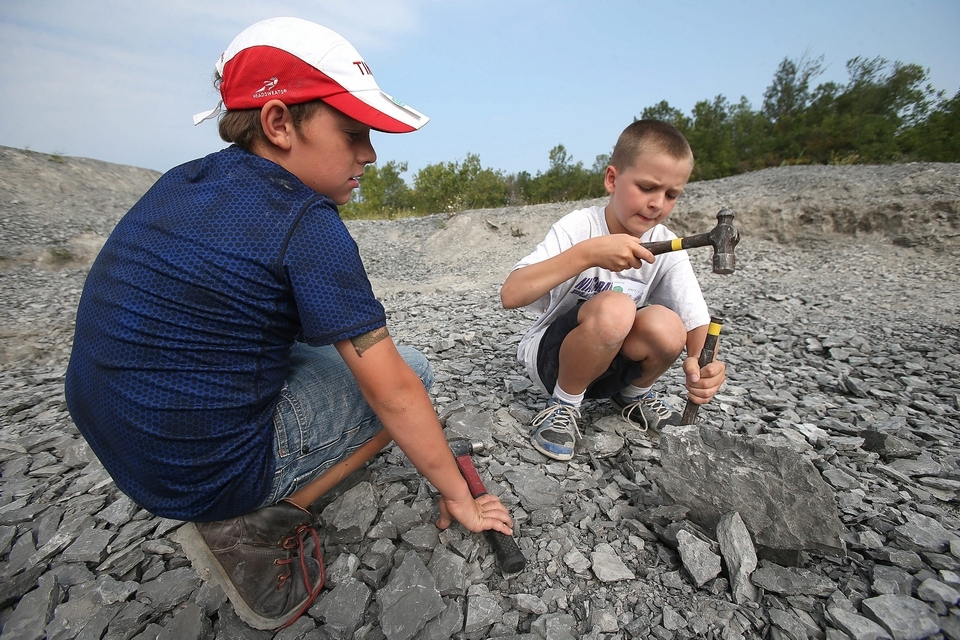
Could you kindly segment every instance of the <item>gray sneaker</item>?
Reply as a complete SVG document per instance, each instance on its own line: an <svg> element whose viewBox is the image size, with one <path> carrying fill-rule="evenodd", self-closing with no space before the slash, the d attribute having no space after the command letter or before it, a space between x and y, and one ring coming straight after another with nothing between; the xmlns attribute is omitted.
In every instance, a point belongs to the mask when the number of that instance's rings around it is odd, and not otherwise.
<svg viewBox="0 0 960 640"><path fill-rule="evenodd" d="M314 515L288 502L281 502L236 518L208 523L186 523L173 538L180 544L202 578L220 585L242 620L255 629L276 629L290 624L305 612L323 588L325 578L319 539L313 525Z"/></svg>
<svg viewBox="0 0 960 640"><path fill-rule="evenodd" d="M550 398L545 409L538 414L532 421L532 426L537 428L531 438L534 448L546 456L558 460L565 461L573 458L575 443L575 438L580 436L576 421L581 415L578 409L555 398Z"/></svg>
<svg viewBox="0 0 960 640"><path fill-rule="evenodd" d="M664 401L652 390L641 396L632 398L626 398L618 393L611 398L611 402L621 411L621 417L627 422L637 427L642 431L650 430L658 433L663 427L671 425L679 425L682 418L681 414L673 407Z"/></svg>

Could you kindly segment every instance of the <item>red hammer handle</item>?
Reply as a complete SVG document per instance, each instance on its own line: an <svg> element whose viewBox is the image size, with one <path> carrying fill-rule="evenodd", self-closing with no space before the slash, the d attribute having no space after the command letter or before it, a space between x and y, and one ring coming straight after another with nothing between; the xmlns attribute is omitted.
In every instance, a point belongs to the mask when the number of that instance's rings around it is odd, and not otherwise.
<svg viewBox="0 0 960 640"><path fill-rule="evenodd" d="M502 571L506 574L518 573L525 567L526 559L513 537L489 529L486 533L487 538L494 550ZM457 455L458 451L454 451L456 461L459 469L467 483L473 497L477 498L488 493L472 461L469 451L471 446L467 443L468 453ZM455 445L452 449L459 449Z"/></svg>
<svg viewBox="0 0 960 640"><path fill-rule="evenodd" d="M477 498L488 493L475 467L469 454L456 457L456 461L461 473L466 481L473 497Z"/></svg>

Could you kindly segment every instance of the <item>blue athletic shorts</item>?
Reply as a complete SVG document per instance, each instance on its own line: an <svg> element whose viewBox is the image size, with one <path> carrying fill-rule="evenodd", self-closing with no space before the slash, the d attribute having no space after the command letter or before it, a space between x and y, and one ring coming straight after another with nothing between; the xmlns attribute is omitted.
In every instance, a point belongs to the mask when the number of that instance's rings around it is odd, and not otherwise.
<svg viewBox="0 0 960 640"><path fill-rule="evenodd" d="M362 395L356 380L334 346L314 347L297 342L291 350L292 371L280 392L280 398L273 415L276 470L271 491L261 507L270 506L298 491L378 434L383 426ZM400 346L398 350L404 359L419 376L428 390L435 380L432 369L424 355L412 348Z"/></svg>
<svg viewBox="0 0 960 640"><path fill-rule="evenodd" d="M576 306L554 320L546 330L539 343L537 362L537 367L540 378L548 392L552 393L559 375L559 355L562 344L567 335L579 325L578 315L582 300ZM585 391L585 398L596 399L608 398L616 394L642 375L642 371L639 364L618 352L605 372L592 382Z"/></svg>

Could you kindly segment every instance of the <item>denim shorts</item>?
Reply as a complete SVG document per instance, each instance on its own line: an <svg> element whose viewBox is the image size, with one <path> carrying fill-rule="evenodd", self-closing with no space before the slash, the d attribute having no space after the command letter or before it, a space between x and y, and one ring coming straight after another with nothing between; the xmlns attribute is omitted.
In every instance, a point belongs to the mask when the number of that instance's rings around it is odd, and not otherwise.
<svg viewBox="0 0 960 640"><path fill-rule="evenodd" d="M261 507L269 506L295 493L377 435L384 427L364 398L354 377L334 346L315 347L296 342L291 351L291 372L282 389L273 414L274 436L273 450L276 468L271 490ZM400 354L422 380L427 390L433 385L434 377L430 364L421 353L410 347L398 347Z"/></svg>
<svg viewBox="0 0 960 640"><path fill-rule="evenodd" d="M576 306L556 318L546 330L540 340L537 357L537 370L541 381L548 392L552 394L559 376L560 350L565 337L579 325L578 315L582 300ZM585 398L594 399L606 399L616 394L642 375L642 371L639 364L618 352L606 370L588 386L585 392Z"/></svg>

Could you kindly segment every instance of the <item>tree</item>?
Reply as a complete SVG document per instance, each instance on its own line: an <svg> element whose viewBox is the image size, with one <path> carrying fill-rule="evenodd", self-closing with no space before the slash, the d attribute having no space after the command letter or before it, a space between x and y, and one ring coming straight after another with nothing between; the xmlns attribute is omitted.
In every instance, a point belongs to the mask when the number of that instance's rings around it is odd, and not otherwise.
<svg viewBox="0 0 960 640"><path fill-rule="evenodd" d="M501 172L483 168L478 155L468 153L463 163L454 162L440 163L423 167L414 177L415 195L414 200L417 210L431 213L460 211L466 209L504 206L508 199L508 184Z"/></svg>
<svg viewBox="0 0 960 640"><path fill-rule="evenodd" d="M785 57L778 67L771 84L764 93L764 100L761 111L771 128L770 160L778 164L786 162L792 164L805 162L806 144L809 135L808 122L806 117L813 95L810 87L811 81L822 73L823 56L812 60L804 53L797 62Z"/></svg>
<svg viewBox="0 0 960 640"><path fill-rule="evenodd" d="M382 166L368 165L360 181L360 188L354 193L350 202L339 209L343 219L392 217L411 209L411 192L400 174L407 171L407 163L391 160Z"/></svg>
<svg viewBox="0 0 960 640"><path fill-rule="evenodd" d="M641 119L654 119L662 121L672 125L684 134L689 130L693 122L679 110L671 106L664 100L651 107L644 108L641 114Z"/></svg>
<svg viewBox="0 0 960 640"><path fill-rule="evenodd" d="M561 143L549 151L549 167L546 172L538 173L536 177L524 181L524 193L528 202L533 203L570 201L602 196L606 193L603 184L603 170L598 170L599 155L592 170L585 169L582 162L575 162Z"/></svg>
<svg viewBox="0 0 960 640"><path fill-rule="evenodd" d="M923 121L918 123L902 134L899 140L901 152L909 159L939 162L960 162L960 91L950 99L940 98L939 103Z"/></svg>

